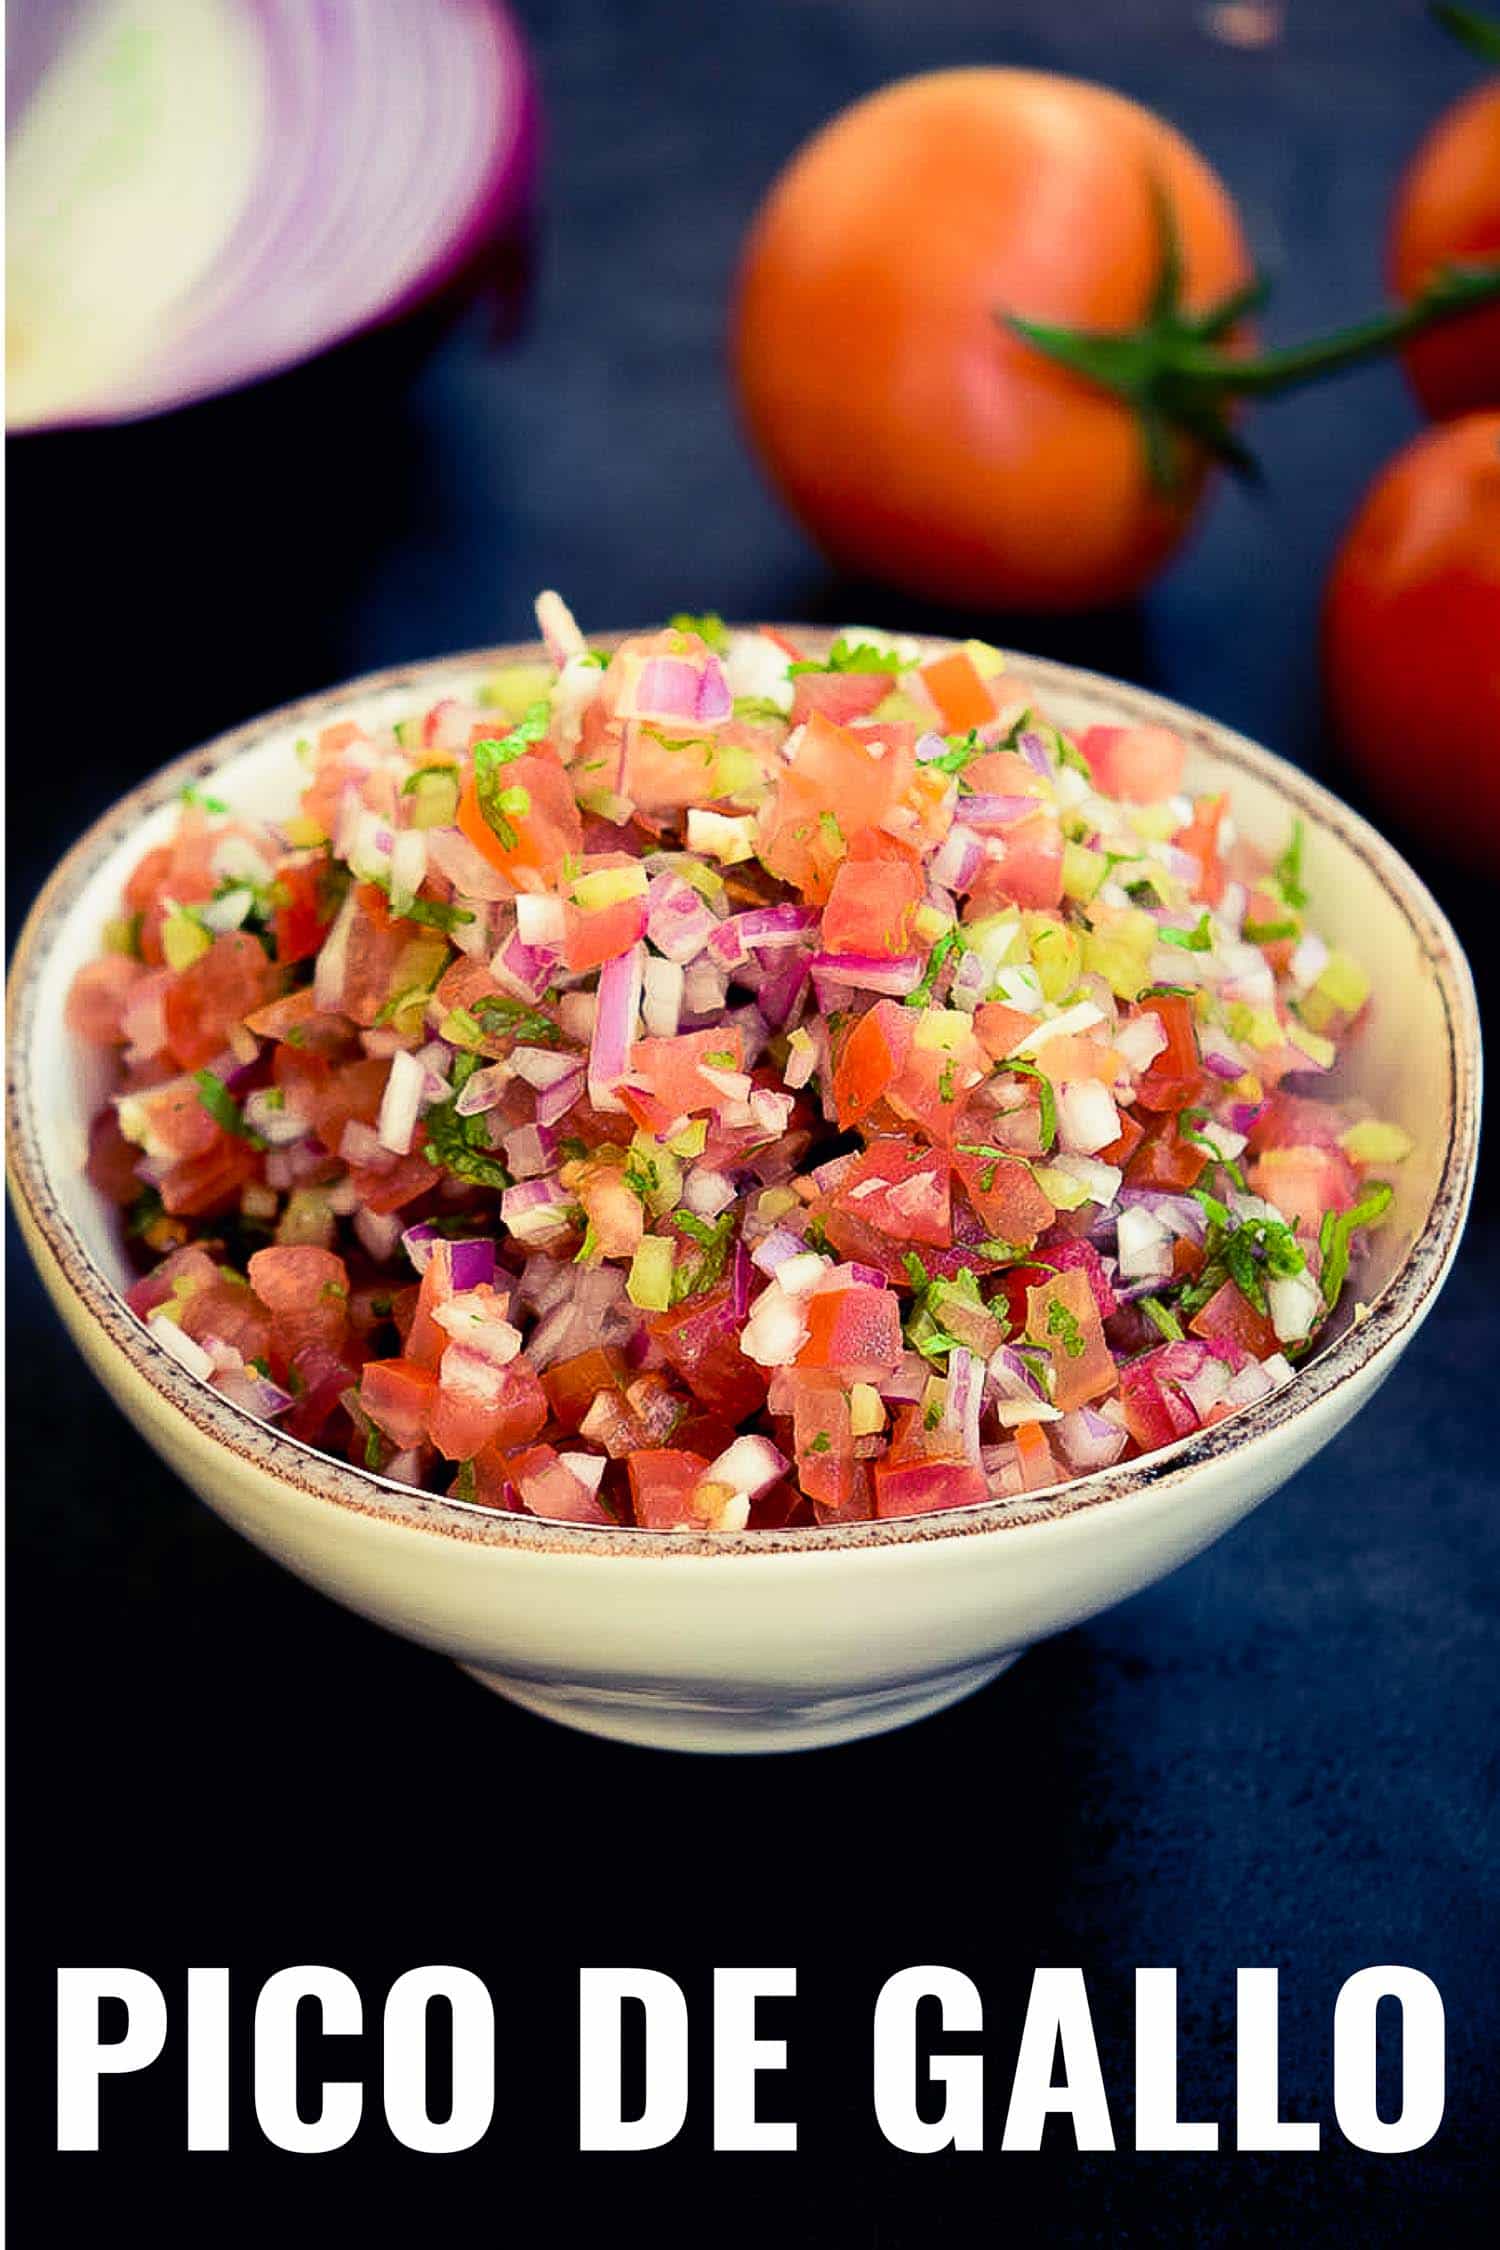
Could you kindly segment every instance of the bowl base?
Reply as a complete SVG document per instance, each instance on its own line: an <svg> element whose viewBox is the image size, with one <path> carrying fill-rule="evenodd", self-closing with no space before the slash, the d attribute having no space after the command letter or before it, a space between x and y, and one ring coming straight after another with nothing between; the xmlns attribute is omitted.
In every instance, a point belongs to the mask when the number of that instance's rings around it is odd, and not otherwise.
<svg viewBox="0 0 1500 2250"><path fill-rule="evenodd" d="M633 1690L540 1682L461 1662L459 1668L483 1686L532 1713L595 1736L645 1747L718 1754L760 1754L816 1749L895 1730L939 1712L982 1688L1013 1664L1025 1650L1015 1650L975 1666L890 1688L837 1696L730 1701L697 1700L668 1688Z"/></svg>

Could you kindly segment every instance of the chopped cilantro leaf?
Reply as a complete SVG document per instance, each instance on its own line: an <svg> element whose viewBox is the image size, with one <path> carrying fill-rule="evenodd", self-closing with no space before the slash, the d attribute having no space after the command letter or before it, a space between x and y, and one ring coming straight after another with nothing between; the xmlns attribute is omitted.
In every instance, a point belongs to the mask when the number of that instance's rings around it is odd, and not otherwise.
<svg viewBox="0 0 1500 2250"><path fill-rule="evenodd" d="M1148 1295L1138 1300L1139 1307L1166 1341L1183 1341L1185 1332L1175 1314L1154 1295Z"/></svg>
<svg viewBox="0 0 1500 2250"><path fill-rule="evenodd" d="M1289 841L1273 870L1274 878L1284 903L1295 910L1305 908L1309 901L1303 878L1303 853L1305 834L1303 822L1299 819L1294 821Z"/></svg>
<svg viewBox="0 0 1500 2250"><path fill-rule="evenodd" d="M711 612L698 615L681 611L669 619L669 628L675 632L696 634L712 651L721 656L729 653L730 635L723 619L718 613Z"/></svg>
<svg viewBox="0 0 1500 2250"><path fill-rule="evenodd" d="M1393 1199L1393 1191L1388 1183L1374 1183L1352 1209L1342 1213L1325 1212L1320 1231L1321 1285L1325 1303L1331 1312L1335 1307L1347 1276L1354 1234L1358 1229L1378 1222L1388 1210Z"/></svg>
<svg viewBox="0 0 1500 2250"><path fill-rule="evenodd" d="M1161 942L1192 952L1206 952L1212 950L1213 940L1209 913L1205 910L1192 930L1185 931L1171 927L1161 927L1157 934Z"/></svg>
<svg viewBox="0 0 1500 2250"><path fill-rule="evenodd" d="M1046 1327L1048 1335L1058 1338L1065 1356L1071 1360L1083 1356L1088 1346L1078 1319L1061 1299L1054 1298L1048 1309Z"/></svg>
<svg viewBox="0 0 1500 2250"><path fill-rule="evenodd" d="M910 660L900 659L893 651L877 648L866 642L852 641L842 634L833 643L826 660L797 660L788 667L790 677L812 673L895 674L910 667Z"/></svg>
<svg viewBox="0 0 1500 2250"><path fill-rule="evenodd" d="M203 1068L194 1072L199 1102L221 1129L243 1140L255 1149L263 1149L266 1144L261 1137L246 1126L239 1106L222 1080L211 1070Z"/></svg>
<svg viewBox="0 0 1500 2250"><path fill-rule="evenodd" d="M906 997L905 1006L924 1009L930 1001L939 975L945 962L955 950L963 950L963 939L960 931L955 927L939 937L931 950L922 979L913 992Z"/></svg>

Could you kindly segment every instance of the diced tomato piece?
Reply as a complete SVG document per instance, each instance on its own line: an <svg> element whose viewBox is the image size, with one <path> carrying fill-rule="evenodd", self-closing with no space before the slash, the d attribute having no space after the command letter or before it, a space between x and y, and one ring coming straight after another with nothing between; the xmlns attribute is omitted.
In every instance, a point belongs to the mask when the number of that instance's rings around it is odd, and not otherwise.
<svg viewBox="0 0 1500 2250"><path fill-rule="evenodd" d="M1016 1247L1029 1247L1055 1217L1054 1207L1028 1166L1018 1159L968 1154L960 1143L952 1160L969 1198L989 1237Z"/></svg>
<svg viewBox="0 0 1500 2250"><path fill-rule="evenodd" d="M185 1333L203 1342L213 1338L236 1350L246 1362L266 1357L271 1345L271 1323L266 1312L250 1288L238 1275L222 1274L210 1287L196 1292L183 1309L181 1324Z"/></svg>
<svg viewBox="0 0 1500 2250"><path fill-rule="evenodd" d="M824 950L836 953L898 957L911 951L913 916L926 891L918 866L893 859L849 858L837 869L821 925Z"/></svg>
<svg viewBox="0 0 1500 2250"><path fill-rule="evenodd" d="M1229 802L1227 793L1195 799L1193 819L1176 833L1173 840L1177 847L1193 855L1199 862L1202 873L1194 888L1194 895L1211 905L1217 905L1223 894L1226 880L1219 858L1219 830Z"/></svg>
<svg viewBox="0 0 1500 2250"><path fill-rule="evenodd" d="M966 912L970 919L1008 903L1035 909L1057 908L1062 900L1063 836L1058 816L1049 807L1023 820L1005 832L1003 853L998 857L986 857L970 887Z"/></svg>
<svg viewBox="0 0 1500 2250"><path fill-rule="evenodd" d="M1111 1318L1120 1307L1098 1250L1084 1237L1055 1233L1038 1249L1038 1263L1010 1268L1003 1277L1001 1300L1013 1329L1026 1325L1028 1292L1039 1289L1049 1278L1048 1268L1064 1274L1080 1273L1085 1279L1100 1322Z"/></svg>
<svg viewBox="0 0 1500 2250"><path fill-rule="evenodd" d="M1178 1117L1171 1113L1155 1117L1142 1135L1125 1168L1127 1182L1132 1187L1158 1189L1170 1192L1185 1192L1197 1182L1208 1159L1205 1150L1181 1137Z"/></svg>
<svg viewBox="0 0 1500 2250"><path fill-rule="evenodd" d="M361 1370L359 1392L361 1406L378 1429L401 1451L410 1450L425 1442L438 1391L438 1379L436 1371L403 1358L367 1361Z"/></svg>
<svg viewBox="0 0 1500 2250"><path fill-rule="evenodd" d="M900 1242L946 1247L952 1240L950 1163L946 1153L902 1140L877 1140L861 1153L840 1180L834 1195L835 1204Z"/></svg>
<svg viewBox="0 0 1500 2250"><path fill-rule="evenodd" d="M763 1408L767 1379L765 1373L739 1350L740 1323L733 1311L728 1282L651 1318L647 1326L657 1345L697 1397L706 1406L738 1424Z"/></svg>
<svg viewBox="0 0 1500 2250"><path fill-rule="evenodd" d="M428 1425L429 1435L437 1450L451 1461L472 1458L491 1443L507 1449L524 1446L539 1435L549 1417L546 1396L536 1374L521 1358L497 1367L479 1354L449 1345L440 1363L437 1394Z"/></svg>
<svg viewBox="0 0 1500 2250"><path fill-rule="evenodd" d="M1089 1276L1079 1268L1059 1273L1027 1291L1026 1333L1029 1339L1050 1353L1053 1373L1053 1401L1066 1413L1115 1389L1118 1378L1114 1360L1105 1339Z"/></svg>
<svg viewBox="0 0 1500 2250"><path fill-rule="evenodd" d="M1266 1150L1250 1167L1247 1177L1251 1190L1273 1204L1302 1231L1317 1236L1325 1211L1347 1211L1359 1198L1359 1175L1349 1160L1337 1147L1278 1146Z"/></svg>
<svg viewBox="0 0 1500 2250"><path fill-rule="evenodd" d="M351 1167L349 1174L350 1183L360 1203L373 1214L384 1215L400 1209L432 1190L437 1175L422 1153L425 1131L419 1126L417 1143L412 1152L398 1158L388 1167L381 1169Z"/></svg>
<svg viewBox="0 0 1500 2250"><path fill-rule="evenodd" d="M549 878L567 855L582 853L583 843L582 821L568 775L554 757L528 753L504 767L502 787L515 808L502 813L503 830L492 828L480 807L472 767L465 775L456 819L463 834L490 863L516 880L519 887L537 887L535 877Z"/></svg>
<svg viewBox="0 0 1500 2250"><path fill-rule="evenodd" d="M1161 727L1093 726L1079 738L1078 747L1090 769L1096 787L1102 794L1137 803L1155 803L1179 792L1186 758L1186 746L1176 733Z"/></svg>
<svg viewBox="0 0 1500 2250"><path fill-rule="evenodd" d="M809 1333L794 1362L798 1368L835 1370L844 1381L874 1383L896 1371L903 1353L899 1303L892 1291L860 1282L843 1288L821 1288L804 1305Z"/></svg>
<svg viewBox="0 0 1500 2250"><path fill-rule="evenodd" d="M798 1379L793 1404L793 1429L798 1481L808 1498L836 1511L847 1507L854 1497L855 1465L847 1390L824 1381Z"/></svg>
<svg viewBox="0 0 1500 2250"><path fill-rule="evenodd" d="M1120 1130L1115 1140L1099 1151L1100 1160L1123 1169L1140 1146L1146 1129L1126 1108L1119 1111Z"/></svg>
<svg viewBox="0 0 1500 2250"><path fill-rule="evenodd" d="M637 1523L644 1529L702 1528L691 1507L692 1497L710 1466L708 1459L690 1450L652 1447L631 1453L627 1466L633 1507Z"/></svg>
<svg viewBox="0 0 1500 2250"><path fill-rule="evenodd" d="M648 910L644 895L586 912L570 904L565 907L566 927L563 946L564 964L575 974L598 968L606 961L628 952L645 934Z"/></svg>
<svg viewBox="0 0 1500 2250"><path fill-rule="evenodd" d="M349 1283L344 1261L333 1252L313 1245L273 1246L253 1254L247 1267L251 1286L271 1316L271 1353L273 1365L290 1365L303 1347L315 1343L333 1350L342 1344L348 1325Z"/></svg>
<svg viewBox="0 0 1500 2250"><path fill-rule="evenodd" d="M549 1519L597 1525L612 1525L615 1519L589 1489L566 1465L551 1446L539 1445L509 1455L511 1476L525 1508L532 1514Z"/></svg>
<svg viewBox="0 0 1500 2250"><path fill-rule="evenodd" d="M969 1463L922 1458L896 1462L889 1456L874 1463L873 1476L875 1517L882 1519L977 1505L989 1498L984 1472Z"/></svg>
<svg viewBox="0 0 1500 2250"><path fill-rule="evenodd" d="M594 1348L554 1364L542 1373L541 1384L552 1413L563 1430L576 1433L600 1393L623 1390L624 1362L618 1352Z"/></svg>
<svg viewBox="0 0 1500 2250"><path fill-rule="evenodd" d="M1167 1035L1167 1044L1138 1079L1135 1100L1142 1109L1157 1111L1180 1110L1192 1105L1202 1089L1203 1073L1197 1038L1194 1002L1178 994L1157 994L1143 1000L1131 1010L1131 1015L1155 1014Z"/></svg>
<svg viewBox="0 0 1500 2250"><path fill-rule="evenodd" d="M1190 1433L1197 1425L1196 1413L1161 1371L1161 1350L1123 1364L1119 1370L1121 1398L1130 1435L1141 1451L1152 1451Z"/></svg>
<svg viewBox="0 0 1500 2250"><path fill-rule="evenodd" d="M1036 1029L1036 1018L1003 1003L987 1001L976 1010L974 1020L975 1030L981 1044L992 1060L999 1061L1012 1053L1016 1047Z"/></svg>
<svg viewBox="0 0 1500 2250"><path fill-rule="evenodd" d="M838 726L869 716L895 687L894 674L877 673L812 673L799 674L793 682L794 698L790 716L791 726L804 725L815 711Z"/></svg>
<svg viewBox="0 0 1500 2250"><path fill-rule="evenodd" d="M136 1168L142 1159L141 1147L126 1139L120 1131L116 1112L112 1106L100 1112L90 1127L87 1175L90 1181L110 1202L123 1206L133 1203L141 1192L142 1184Z"/></svg>
<svg viewBox="0 0 1500 2250"><path fill-rule="evenodd" d="M278 980L276 972L256 938L243 930L219 934L201 957L178 975L167 989L164 1001L169 1049L179 1068L190 1071L209 1063L225 1050L231 1032L270 998Z"/></svg>
<svg viewBox="0 0 1500 2250"><path fill-rule="evenodd" d="M328 907L324 861L286 863L277 869L275 884L277 902L273 920L277 962L287 965L317 956L333 919Z"/></svg>
<svg viewBox="0 0 1500 2250"><path fill-rule="evenodd" d="M636 1042L631 1048L630 1067L632 1077L644 1080L669 1119L724 1106L724 1092L703 1075L704 1067L738 1073L742 1068L742 1039L737 1025L666 1037L651 1037Z"/></svg>
<svg viewBox="0 0 1500 2250"><path fill-rule="evenodd" d="M845 1130L863 1119L892 1084L910 1051L915 1028L913 1014L893 1000L881 999L857 1021L844 1038L834 1069L834 1096L839 1126Z"/></svg>
<svg viewBox="0 0 1500 2250"><path fill-rule="evenodd" d="M422 1273L413 1319L405 1343L406 1359L436 1371L448 1341L447 1332L434 1317L438 1309L449 1302L455 1293L452 1271L453 1244L448 1239L440 1238L432 1243L427 1265Z"/></svg>
<svg viewBox="0 0 1500 2250"><path fill-rule="evenodd" d="M820 807L833 815L847 840L865 829L878 827L885 816L904 795L915 766L912 729L880 728L864 733L834 723L819 712L811 714L798 745L792 771L815 789Z"/></svg>
<svg viewBox="0 0 1500 2250"><path fill-rule="evenodd" d="M206 1151L174 1162L160 1181L159 1192L165 1212L177 1217L202 1217L218 1215L237 1202L244 1187L257 1173L259 1159L246 1140L217 1131L215 1141Z"/></svg>
<svg viewBox="0 0 1500 2250"><path fill-rule="evenodd" d="M319 1443L333 1414L341 1411L344 1394L358 1385L360 1370L353 1357L311 1340L295 1353L285 1373L286 1386L294 1392L294 1404L278 1422L279 1429L308 1443ZM271 1365L276 1369L274 1346Z"/></svg>
<svg viewBox="0 0 1500 2250"><path fill-rule="evenodd" d="M287 1044L293 1051L307 1055L326 1055L348 1045L351 1039L350 1024L341 1013L320 1013L311 984L262 1006L246 1018L246 1026L254 1035Z"/></svg>
<svg viewBox="0 0 1500 2250"><path fill-rule="evenodd" d="M918 676L936 708L945 731L955 733L986 725L995 716L995 704L991 689L979 673L970 655L960 648L922 665Z"/></svg>
<svg viewBox="0 0 1500 2250"><path fill-rule="evenodd" d="M122 1022L133 991L148 972L140 961L116 952L85 964L75 975L66 1001L65 1020L68 1029L76 1036L93 1045L109 1046L123 1043L126 1037Z"/></svg>
<svg viewBox="0 0 1500 2250"><path fill-rule="evenodd" d="M1228 1279L1189 1321L1189 1330L1193 1335L1215 1343L1228 1342L1238 1345L1259 1360L1264 1360L1281 1349L1272 1324L1250 1301L1232 1279Z"/></svg>
<svg viewBox="0 0 1500 2250"><path fill-rule="evenodd" d="M1059 1480L1059 1471L1045 1432L1039 1424L1022 1424L1014 1432L1014 1442L1024 1490L1041 1489Z"/></svg>
<svg viewBox="0 0 1500 2250"><path fill-rule="evenodd" d="M1349 1122L1336 1105L1279 1090L1271 1096L1249 1131L1249 1153L1253 1157L1273 1148L1336 1148Z"/></svg>
<svg viewBox="0 0 1500 2250"><path fill-rule="evenodd" d="M131 1285L126 1294L126 1301L132 1311L143 1320L154 1310L174 1299L185 1305L194 1295L212 1289L218 1281L218 1269L210 1256L195 1245L187 1244L173 1252L149 1273Z"/></svg>

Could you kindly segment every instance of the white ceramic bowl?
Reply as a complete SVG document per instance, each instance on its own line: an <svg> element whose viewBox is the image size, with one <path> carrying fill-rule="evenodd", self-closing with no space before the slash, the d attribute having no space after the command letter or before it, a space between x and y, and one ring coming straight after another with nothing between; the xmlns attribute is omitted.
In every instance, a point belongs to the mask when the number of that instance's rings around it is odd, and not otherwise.
<svg viewBox="0 0 1500 2250"><path fill-rule="evenodd" d="M540 653L509 648L371 677L258 720L168 767L97 822L57 868L23 931L10 977L9 1161L19 1222L48 1290L89 1364L166 1463L251 1541L348 1606L454 1659L513 1702L586 1730L639 1743L723 1752L802 1748L878 1733L939 1710L990 1680L1031 1643L1086 1620L1202 1551L1325 1446L1387 1376L1431 1306L1457 1248L1473 1178L1479 1117L1480 1039L1470 978L1454 934L1420 881L1366 824L1299 772L1231 732L1151 694L1049 662L1014 660L1062 725L1153 721L1177 728L1191 745L1190 786L1231 788L1240 831L1279 850L1294 814L1306 823L1306 869L1319 926L1369 967L1376 997L1347 1081L1415 1137L1389 1221L1375 1234L1360 1288L1369 1307L1269 1400L1170 1448L1014 1504L825 1530L694 1537L565 1527L428 1498L332 1459L259 1424L188 1375L125 1310L116 1222L82 1175L87 1126L104 1093L106 1065L70 1040L62 1019L71 976L94 953L136 858L170 830L183 783L205 779L238 810L284 813L295 789L294 738L341 716L388 717L472 687L499 664Z"/></svg>

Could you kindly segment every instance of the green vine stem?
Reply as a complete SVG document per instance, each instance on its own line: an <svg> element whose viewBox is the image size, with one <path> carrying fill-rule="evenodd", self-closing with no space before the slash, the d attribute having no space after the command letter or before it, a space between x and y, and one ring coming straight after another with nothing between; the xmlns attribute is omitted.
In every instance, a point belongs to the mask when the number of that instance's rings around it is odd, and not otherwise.
<svg viewBox="0 0 1500 2250"><path fill-rule="evenodd" d="M1122 400L1137 417L1153 483L1167 494L1180 490L1195 447L1252 476L1257 464L1232 427L1232 407L1237 399L1275 395L1385 354L1450 319L1500 302L1500 261L1450 266L1439 271L1411 303L1310 343L1253 354L1238 353L1229 338L1237 324L1265 298L1266 285L1259 279L1202 315L1188 315L1181 307L1182 266L1173 212L1163 190L1155 190L1163 250L1157 286L1145 322L1135 331L1103 333L1057 326L1006 313L997 316L1010 332L1075 375Z"/></svg>

